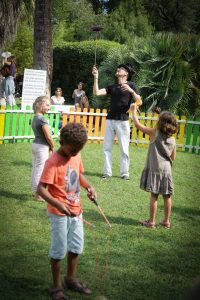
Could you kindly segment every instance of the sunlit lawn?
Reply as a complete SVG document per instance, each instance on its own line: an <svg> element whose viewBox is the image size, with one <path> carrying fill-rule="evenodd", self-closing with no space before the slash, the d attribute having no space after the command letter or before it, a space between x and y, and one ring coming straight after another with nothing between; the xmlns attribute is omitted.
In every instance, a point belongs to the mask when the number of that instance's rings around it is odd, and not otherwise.
<svg viewBox="0 0 200 300"><path fill-rule="evenodd" d="M200 190L200 178L199 173L200 155L179 152L173 167L175 190L171 222L172 228L167 230L159 226L154 230L141 227L137 221L148 217L148 193L139 189L139 181L146 155L147 149L136 147L130 147L131 166L130 171L130 181L124 182L119 177L119 150L116 144L113 149L113 177L105 181L101 179L103 164L102 145L88 144L82 152L86 176L95 187L98 193L98 201L112 226L112 230L107 226L96 206L87 199L86 192L82 190L82 195L85 219L95 224L95 230L85 223L85 250L79 261L78 275L82 280L87 282L93 291L91 296L84 296L70 292L71 299L93 299L98 295L104 295L111 300L162 300L174 300L183 299L183 295L194 278L200 275L200 202L199 198ZM31 144L0 145L1 186L0 197L0 229L1 233L0 252L0 298L5 300L16 299L49 299L46 290L51 286L51 277L48 254L50 237L50 228L44 203L36 203L31 196L30 184L31 168ZM160 197L157 218L157 223L163 218L163 203ZM65 261L63 261L62 275L65 275Z"/></svg>

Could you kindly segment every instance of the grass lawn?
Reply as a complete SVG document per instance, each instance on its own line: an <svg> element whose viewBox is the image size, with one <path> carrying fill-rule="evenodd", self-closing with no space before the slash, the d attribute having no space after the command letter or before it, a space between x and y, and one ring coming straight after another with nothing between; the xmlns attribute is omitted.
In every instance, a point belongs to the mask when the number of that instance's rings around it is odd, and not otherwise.
<svg viewBox="0 0 200 300"><path fill-rule="evenodd" d="M94 292L91 296L84 296L70 292L71 299L93 299L98 295L104 295L110 300L181 300L194 278L200 275L200 174L199 176L200 155L178 152L173 167L175 190L171 220L172 228L167 230L159 226L155 229L149 229L138 225L138 220L148 218L149 194L139 189L139 179L144 165L147 149L130 146L130 156L131 160L130 175L131 180L126 182L119 179L119 150L118 145L114 145L113 152L113 177L105 181L101 179L103 164L102 145L87 144L82 152L82 156L85 168L85 175L97 190L99 204L112 225L112 231L106 224L95 205L86 198L86 191L82 191L84 218L96 225L95 229L85 224L85 249L79 260L78 275L81 280L86 281ZM51 275L48 254L50 238L49 221L46 214L46 203L36 203L32 198L30 187L31 165L31 144L18 144L0 145L1 186L0 197L0 230L1 234L0 253L0 291L1 299L9 300L18 299L31 299L38 300L49 299L46 290L51 284ZM163 199L159 198L157 218L157 222L163 219ZM62 268L62 277L65 273L65 262L63 259Z"/></svg>

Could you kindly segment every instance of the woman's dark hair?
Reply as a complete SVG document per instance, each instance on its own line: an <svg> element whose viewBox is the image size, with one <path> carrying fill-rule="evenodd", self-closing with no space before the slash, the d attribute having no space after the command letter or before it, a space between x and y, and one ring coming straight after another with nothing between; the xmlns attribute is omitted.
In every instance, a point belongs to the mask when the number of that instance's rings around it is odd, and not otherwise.
<svg viewBox="0 0 200 300"><path fill-rule="evenodd" d="M84 88L84 83L83 82L79 82L77 86L80 85L82 85L82 88Z"/></svg>
<svg viewBox="0 0 200 300"><path fill-rule="evenodd" d="M66 144L76 145L82 147L86 143L88 138L86 129L84 127L81 123L71 122L72 123L68 123L61 129L60 136L60 141L61 141Z"/></svg>
<svg viewBox="0 0 200 300"><path fill-rule="evenodd" d="M152 110L153 113L160 114L161 112L161 108L159 106L155 106Z"/></svg>
<svg viewBox="0 0 200 300"><path fill-rule="evenodd" d="M10 66L6 65L4 65L1 69L0 71L3 77L5 77L5 78L11 75L11 70Z"/></svg>
<svg viewBox="0 0 200 300"><path fill-rule="evenodd" d="M166 136L166 138L170 137L171 136L175 133L176 133L178 129L178 125L176 120L175 115L170 112L166 111L164 111L160 113L157 125L157 129Z"/></svg>
<svg viewBox="0 0 200 300"><path fill-rule="evenodd" d="M62 89L59 87L58 86L55 90L55 91L60 90L62 93Z"/></svg>
<svg viewBox="0 0 200 300"><path fill-rule="evenodd" d="M90 109L90 107L88 99L86 95L83 95L81 98L80 103L80 107L82 111L84 108Z"/></svg>
<svg viewBox="0 0 200 300"><path fill-rule="evenodd" d="M12 63L16 64L16 57L13 55L11 55L7 60Z"/></svg>

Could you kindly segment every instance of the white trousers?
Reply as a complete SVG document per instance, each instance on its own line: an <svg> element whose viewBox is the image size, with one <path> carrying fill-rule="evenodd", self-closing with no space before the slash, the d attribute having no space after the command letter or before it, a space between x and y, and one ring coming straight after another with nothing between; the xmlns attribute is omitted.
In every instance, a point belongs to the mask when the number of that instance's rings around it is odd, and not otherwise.
<svg viewBox="0 0 200 300"><path fill-rule="evenodd" d="M121 177L125 175L129 176L129 154L130 132L130 128L129 121L111 120L106 120L105 132L103 149L104 151L104 174L111 176L112 176L112 148L114 141L115 134L117 135L118 141L120 148L120 175Z"/></svg>
<svg viewBox="0 0 200 300"><path fill-rule="evenodd" d="M39 183L40 178L44 167L44 165L49 156L49 146L40 144L33 143L32 146L32 182L31 180L32 190L33 192L37 192L37 187Z"/></svg>
<svg viewBox="0 0 200 300"><path fill-rule="evenodd" d="M12 106L16 105L16 103L15 98L13 94L11 94L6 97L6 101L7 105Z"/></svg>

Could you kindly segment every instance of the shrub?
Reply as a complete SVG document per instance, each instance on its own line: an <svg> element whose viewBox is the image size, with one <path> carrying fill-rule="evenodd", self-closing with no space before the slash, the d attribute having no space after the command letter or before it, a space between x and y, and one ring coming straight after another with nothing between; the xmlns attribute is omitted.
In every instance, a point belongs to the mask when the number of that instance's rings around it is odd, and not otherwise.
<svg viewBox="0 0 200 300"><path fill-rule="evenodd" d="M85 83L85 90L91 104L92 98L93 77L91 73L94 62L94 55L96 44L97 46L97 66L100 66L101 62L105 60L108 55L113 49L122 47L119 43L103 40L99 40L95 41L71 42L62 45L64 46L54 48L53 56L54 58L54 65L52 85L52 95L56 87L60 86L63 91L63 95L67 101L67 103L74 103L71 96L75 88L77 88L77 83L81 81Z"/></svg>

